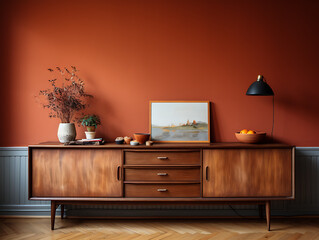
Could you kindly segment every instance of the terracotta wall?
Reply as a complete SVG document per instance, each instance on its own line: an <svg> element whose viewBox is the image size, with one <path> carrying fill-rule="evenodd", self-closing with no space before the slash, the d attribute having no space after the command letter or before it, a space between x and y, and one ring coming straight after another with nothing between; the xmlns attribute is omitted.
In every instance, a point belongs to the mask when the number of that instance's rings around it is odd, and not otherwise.
<svg viewBox="0 0 319 240"><path fill-rule="evenodd" d="M275 93L275 124L274 135L276 140L299 146L319 146L319 95L318 64L319 46L317 10L319 6L318 1L239 1L163 0L159 1L141 0L86 1L82 0L55 1L13 0L1 4L1 95L1 131L0 146L21 146L51 140L57 140L56 134L59 121L48 117L48 112L40 107L34 97L39 90L47 87L50 76L47 67L76 65L80 70L80 75L85 81L88 91L95 96L88 113L96 113L101 116L103 125L98 129L98 135L112 141L116 136L131 135L135 132L148 132L149 100L207 100L212 102L212 140L219 142L235 141L234 132L246 128L270 132L272 123L272 97L247 97L244 92L259 74L264 74ZM84 137L83 128L78 128L78 138Z"/></svg>

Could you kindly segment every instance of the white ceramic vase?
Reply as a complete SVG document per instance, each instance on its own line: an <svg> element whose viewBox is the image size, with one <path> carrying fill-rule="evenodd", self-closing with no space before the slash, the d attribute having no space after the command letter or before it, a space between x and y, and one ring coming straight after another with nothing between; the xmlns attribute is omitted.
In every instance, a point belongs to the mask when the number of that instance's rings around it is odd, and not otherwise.
<svg viewBox="0 0 319 240"><path fill-rule="evenodd" d="M59 124L58 133L58 138L61 143L67 143L71 141L74 141L76 137L76 129L74 123L61 123Z"/></svg>
<svg viewBox="0 0 319 240"><path fill-rule="evenodd" d="M89 132L85 131L86 137L86 139L94 139L95 137L96 132Z"/></svg>

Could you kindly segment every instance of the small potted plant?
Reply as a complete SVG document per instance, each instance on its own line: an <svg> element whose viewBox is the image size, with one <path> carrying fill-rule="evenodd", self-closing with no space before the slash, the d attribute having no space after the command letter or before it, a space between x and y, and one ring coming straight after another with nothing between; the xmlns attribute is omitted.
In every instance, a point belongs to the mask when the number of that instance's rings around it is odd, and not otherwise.
<svg viewBox="0 0 319 240"><path fill-rule="evenodd" d="M95 138L95 131L98 125L101 125L101 123L100 119L98 115L85 115L81 120L81 125L86 127L87 129L86 133L85 131L86 137L87 139L91 139Z"/></svg>

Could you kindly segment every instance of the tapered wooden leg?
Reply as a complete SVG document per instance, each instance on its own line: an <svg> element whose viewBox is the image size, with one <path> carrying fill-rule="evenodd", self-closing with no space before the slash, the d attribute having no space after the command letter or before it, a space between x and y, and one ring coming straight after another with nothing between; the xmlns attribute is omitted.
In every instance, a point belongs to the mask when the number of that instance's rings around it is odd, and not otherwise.
<svg viewBox="0 0 319 240"><path fill-rule="evenodd" d="M61 219L65 218L64 217L64 206L65 205L61 204Z"/></svg>
<svg viewBox="0 0 319 240"><path fill-rule="evenodd" d="M55 217L56 211L56 203L55 201L51 201L51 230L54 230Z"/></svg>
<svg viewBox="0 0 319 240"><path fill-rule="evenodd" d="M270 201L266 201L266 213L267 227L268 231L270 231Z"/></svg>

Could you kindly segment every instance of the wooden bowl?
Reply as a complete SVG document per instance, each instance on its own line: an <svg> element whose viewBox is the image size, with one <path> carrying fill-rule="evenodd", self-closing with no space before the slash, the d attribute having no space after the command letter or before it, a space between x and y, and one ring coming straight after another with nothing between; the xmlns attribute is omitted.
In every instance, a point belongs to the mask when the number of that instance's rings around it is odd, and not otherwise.
<svg viewBox="0 0 319 240"><path fill-rule="evenodd" d="M133 140L132 139L131 137L124 137L124 142L127 144L131 144L129 143Z"/></svg>
<svg viewBox="0 0 319 240"><path fill-rule="evenodd" d="M145 144L145 142L149 140L150 136L150 134L144 133L134 133L134 137L139 143L140 144Z"/></svg>
<svg viewBox="0 0 319 240"><path fill-rule="evenodd" d="M236 132L235 135L238 141L244 143L262 143L264 140L266 136L266 133L264 132L257 132L254 134L241 134L240 132Z"/></svg>

